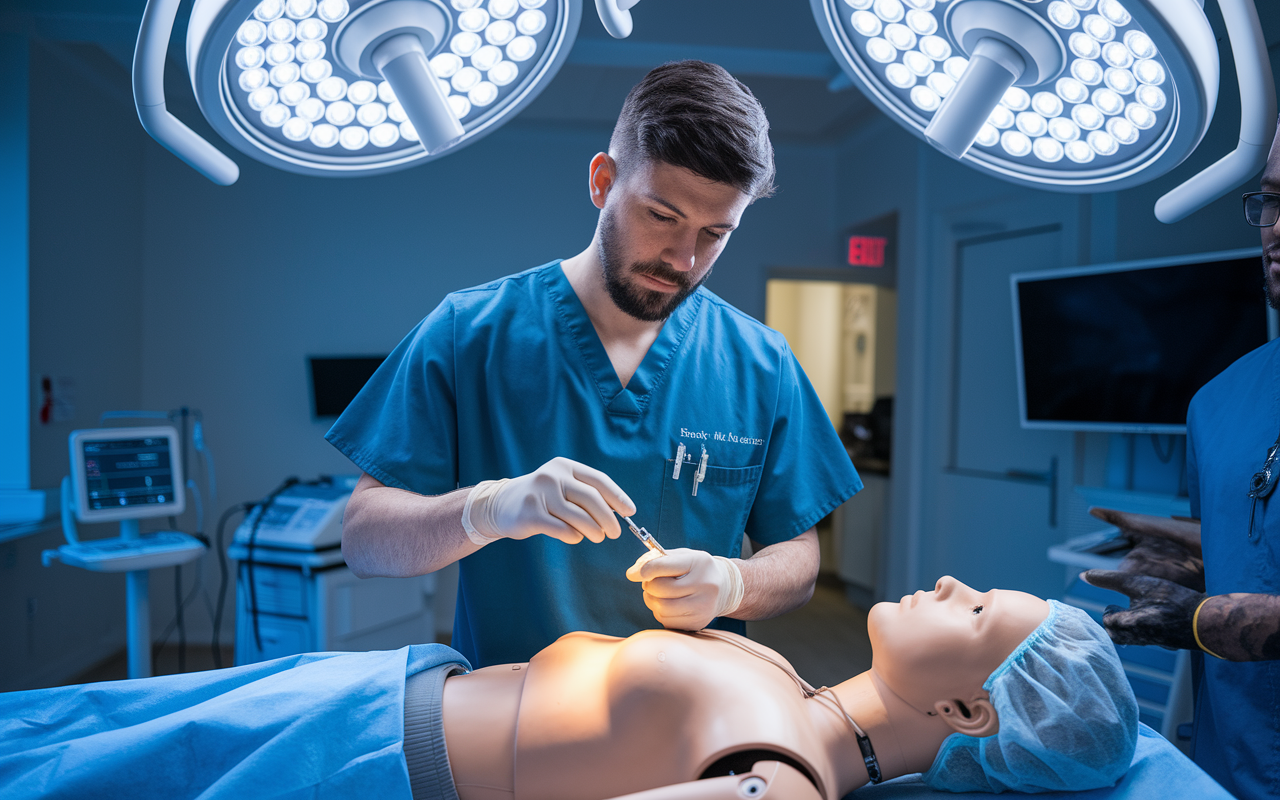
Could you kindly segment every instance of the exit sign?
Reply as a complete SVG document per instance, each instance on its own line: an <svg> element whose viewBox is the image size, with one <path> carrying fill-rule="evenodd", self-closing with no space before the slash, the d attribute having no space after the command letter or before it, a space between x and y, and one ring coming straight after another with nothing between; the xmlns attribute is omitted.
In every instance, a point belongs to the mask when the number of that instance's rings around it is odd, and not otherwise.
<svg viewBox="0 0 1280 800"><path fill-rule="evenodd" d="M897 277L898 243L898 222L896 210L886 214L844 227L840 232L838 241L839 253L835 255L841 271L853 276L855 281L888 287L896 287Z"/></svg>
<svg viewBox="0 0 1280 800"><path fill-rule="evenodd" d="M875 236L853 235L848 238L847 263L852 266L882 268L885 264L885 254L888 241L886 237Z"/></svg>

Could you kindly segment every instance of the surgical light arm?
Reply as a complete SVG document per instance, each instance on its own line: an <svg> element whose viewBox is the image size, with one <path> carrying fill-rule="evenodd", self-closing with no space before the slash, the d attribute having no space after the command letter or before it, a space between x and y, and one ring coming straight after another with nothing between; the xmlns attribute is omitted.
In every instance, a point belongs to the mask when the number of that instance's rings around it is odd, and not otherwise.
<svg viewBox="0 0 1280 800"><path fill-rule="evenodd" d="M1253 0L1218 0L1232 50L1240 92L1241 116L1239 139L1236 149L1161 197L1155 205L1155 216L1165 224L1179 221L1246 180L1261 169L1265 163L1275 130L1277 110L1274 81L1266 45Z"/></svg>
<svg viewBox="0 0 1280 800"><path fill-rule="evenodd" d="M169 41L180 0L149 0L144 11L133 62L133 89L136 110L144 129L162 146L215 183L224 186L233 184L239 177L238 165L166 110L164 88L164 68Z"/></svg>

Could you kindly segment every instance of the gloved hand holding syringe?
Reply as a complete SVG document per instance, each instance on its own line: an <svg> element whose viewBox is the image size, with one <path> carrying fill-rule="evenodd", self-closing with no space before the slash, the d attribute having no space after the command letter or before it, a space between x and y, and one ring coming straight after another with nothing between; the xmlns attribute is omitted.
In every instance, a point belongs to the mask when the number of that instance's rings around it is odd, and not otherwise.
<svg viewBox="0 0 1280 800"><path fill-rule="evenodd" d="M648 549L626 573L628 579L642 584L645 604L665 627L682 630L701 630L717 617L733 613L741 604L744 586L740 570L733 560L690 548L664 549L645 528L637 526L630 517L622 516L631 531Z"/></svg>
<svg viewBox="0 0 1280 800"><path fill-rule="evenodd" d="M664 627L699 631L717 617L733 613L741 603L744 589L741 572L733 560L691 548L664 549L648 531L631 521L637 507L607 474L567 458L555 458L527 476L479 483L468 496L461 521L471 542L483 546L503 538L524 539L541 533L574 545L585 539L598 543L621 536L621 528L613 514L621 515L630 529L649 549L627 572L628 579L642 584L644 602Z"/></svg>

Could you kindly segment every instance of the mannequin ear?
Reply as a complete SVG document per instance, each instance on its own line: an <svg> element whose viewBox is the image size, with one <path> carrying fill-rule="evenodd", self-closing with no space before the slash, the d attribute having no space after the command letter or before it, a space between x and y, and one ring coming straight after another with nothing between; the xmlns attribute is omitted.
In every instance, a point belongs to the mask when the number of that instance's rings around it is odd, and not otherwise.
<svg viewBox="0 0 1280 800"><path fill-rule="evenodd" d="M598 208L603 208L609 191L615 183L617 176L617 165L614 159L606 153L601 152L595 155L590 164L589 190L592 203Z"/></svg>
<svg viewBox="0 0 1280 800"><path fill-rule="evenodd" d="M979 738L995 734L999 728L998 714L987 696L970 699L967 703L956 699L937 701L933 706L939 718L946 722L956 732Z"/></svg>

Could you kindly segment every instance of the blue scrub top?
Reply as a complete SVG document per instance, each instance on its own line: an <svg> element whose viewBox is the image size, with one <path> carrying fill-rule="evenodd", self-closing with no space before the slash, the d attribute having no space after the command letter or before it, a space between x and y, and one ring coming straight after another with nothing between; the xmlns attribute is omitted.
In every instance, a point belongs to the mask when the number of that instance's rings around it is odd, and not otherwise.
<svg viewBox="0 0 1280 800"><path fill-rule="evenodd" d="M1246 593L1280 594L1280 507L1277 493L1257 503L1252 536L1248 535L1252 500L1246 495L1251 476L1262 467L1267 451L1280 432L1280 339L1245 355L1204 387L1195 396L1188 411L1188 480L1192 516L1200 518L1207 595ZM1239 798L1280 797L1280 661L1236 663L1192 653L1196 692L1193 758L1211 776Z"/></svg>
<svg viewBox="0 0 1280 800"><path fill-rule="evenodd" d="M433 496L488 480L521 476L559 455L584 463L611 476L638 506L634 518L668 548L696 548L727 557L739 557L743 532L765 546L796 538L863 487L816 394L782 337L701 287L673 312L625 389L558 261L478 287L451 294L400 343L325 437L359 467L385 485ZM626 534L619 540L568 545L547 536L496 542L463 559L452 645L478 666L524 661L565 633L579 629L623 637L658 624L624 571L645 551L640 542ZM709 457L705 478L693 496L693 477L704 446ZM673 479L674 459L682 442L690 460ZM743 633L742 621L720 619L713 626Z"/></svg>

